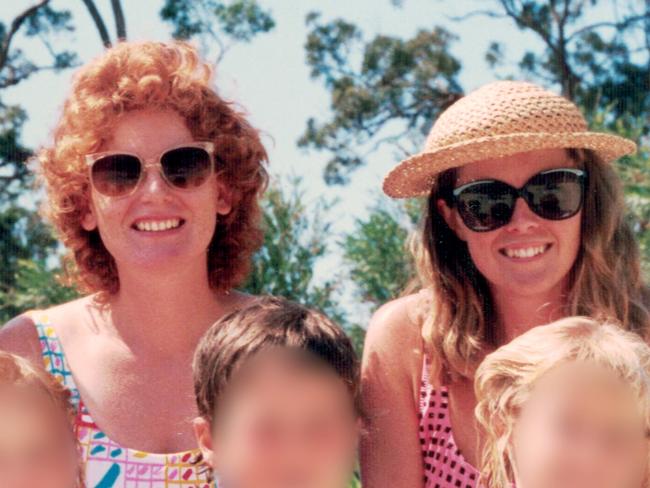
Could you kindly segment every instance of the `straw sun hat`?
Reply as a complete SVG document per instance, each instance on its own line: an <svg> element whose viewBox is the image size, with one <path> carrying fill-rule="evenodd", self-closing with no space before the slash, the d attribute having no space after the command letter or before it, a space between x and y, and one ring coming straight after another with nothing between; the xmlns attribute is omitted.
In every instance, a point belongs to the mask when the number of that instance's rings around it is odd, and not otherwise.
<svg viewBox="0 0 650 488"><path fill-rule="evenodd" d="M383 183L383 191L393 198L402 198L428 195L436 175L451 168L482 160L497 158L538 149L563 148L578 148L594 150L604 161L609 162L636 151L636 144L632 141L612 134L589 132L585 118L576 105L565 98L532 83L516 81L498 81L484 86L455 102L441 114L431 129L422 152L404 160L387 174Z"/></svg>

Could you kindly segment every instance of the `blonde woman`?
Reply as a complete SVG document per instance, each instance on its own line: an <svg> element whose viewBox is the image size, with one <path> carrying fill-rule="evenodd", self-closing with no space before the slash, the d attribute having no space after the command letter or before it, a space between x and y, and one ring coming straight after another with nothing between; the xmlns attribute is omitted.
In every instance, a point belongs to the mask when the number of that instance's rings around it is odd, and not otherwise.
<svg viewBox="0 0 650 488"><path fill-rule="evenodd" d="M582 317L572 317L532 329L486 357L476 372L477 416L485 441L481 466L482 483L489 488L565 488L645 488L649 487L650 381L650 348L638 335L621 330L618 326Z"/></svg>
<svg viewBox="0 0 650 488"><path fill-rule="evenodd" d="M641 280L638 247L625 221L621 187L611 162L635 151L635 143L617 136L589 131L585 119L573 103L532 83L501 81L484 86L456 102L442 114L431 129L424 151L403 161L385 177L384 192L395 198L427 196L421 229L414 247L421 291L384 304L373 317L368 330L363 362L363 396L370 419L369 434L363 440L361 460L365 488L392 487L470 488L477 485L480 444L473 414L476 403L473 386L475 369L486 354L531 328L569 315L608 316L645 335L650 324L647 302L647 289Z"/></svg>

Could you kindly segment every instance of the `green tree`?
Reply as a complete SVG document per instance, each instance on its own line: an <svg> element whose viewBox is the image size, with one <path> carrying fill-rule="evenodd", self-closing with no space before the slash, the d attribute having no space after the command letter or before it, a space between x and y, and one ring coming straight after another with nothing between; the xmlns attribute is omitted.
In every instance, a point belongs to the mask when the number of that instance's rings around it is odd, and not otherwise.
<svg viewBox="0 0 650 488"><path fill-rule="evenodd" d="M647 116L632 117L616 119L612 122L610 112L606 109L593 113L591 126L597 129L607 129L639 142L638 150L635 155L623 157L616 162L617 171L622 180L624 185L626 205L629 221L637 237L641 252L643 272L646 282L650 282L650 148L647 137L642 134L647 128Z"/></svg>
<svg viewBox="0 0 650 488"><path fill-rule="evenodd" d="M216 50L216 62L221 61L228 50L234 44L240 42L249 42L258 34L270 32L275 26L275 21L269 12L261 8L256 0L235 0L228 2L213 0L166 0L160 12L162 20L172 23L174 29L172 35L178 39L199 38L207 52Z"/></svg>
<svg viewBox="0 0 650 488"><path fill-rule="evenodd" d="M317 283L314 279L314 268L320 260L327 256L330 245L331 222L326 217L335 202L329 202L321 197L312 202L307 202L300 178L295 177L282 184L278 181L273 183L263 197L263 226L265 233L265 241L263 246L253 259L253 269L243 289L253 294L268 294L282 296L319 309L341 323L345 321L343 312L336 302L336 294L341 283L336 280Z"/></svg>
<svg viewBox="0 0 650 488"><path fill-rule="evenodd" d="M650 239L650 167L645 139L650 98L650 6L647 2L616 2L605 0L492 0L480 3L484 10L472 10L453 20L460 22L475 15L493 19L494 28L509 24L530 35L538 47L526 52L515 62L510 62L506 45L495 42L490 44L484 56L496 75L532 78L545 85L559 90L582 107L593 127L611 130L639 141L641 150L637 156L620 159L616 166L624 183L630 219L640 242L647 276L650 265L649 243ZM327 153L330 158L324 170L324 180L330 184L346 184L353 170L367 163L368 156L379 147L386 145L394 150L396 161L419 150L432 123L439 113L464 93L457 78L462 64L449 51L456 39L452 23L419 30L413 37L406 39L382 35L367 39L356 25L341 19L324 22L320 15L312 12L306 20L309 30L305 46L307 60L313 78L320 80L329 92L331 113L321 120L310 119L298 145ZM373 304L378 297L391 297L404 281L402 274L396 273L393 278L386 278L385 269L404 269L404 253L381 253L381 246L373 246L373 241L381 237L381 232L373 232L364 243L361 238L349 237L346 250L353 278L365 300ZM363 235L362 228L402 228L401 236L408 230L401 219L392 218L382 210L375 209L357 228L352 235ZM432 12L440 12L441 2L432 2ZM598 19L596 13L610 10L606 18ZM409 0L391 2L398 8Z"/></svg>
<svg viewBox="0 0 650 488"><path fill-rule="evenodd" d="M41 1L22 11L9 22L0 22L0 323L26 308L36 306L36 298L55 293L59 288L52 285L48 275L55 270L46 264L50 255L56 251L56 243L49 230L33 211L19 203L19 198L31 190L32 177L25 164L31 155L31 150L21 142L21 133L28 116L20 106L5 103L2 99L3 91L20 83L43 71L59 71L78 64L74 52L54 46L54 39L73 29L70 11L53 9L48 1ZM32 61L16 43L20 37L40 40L51 61L43 66ZM37 290L38 294L30 295L25 289ZM37 278L38 273L47 275L43 281Z"/></svg>
<svg viewBox="0 0 650 488"><path fill-rule="evenodd" d="M504 43L492 42L486 54L486 59L493 68L506 67L506 74L521 74L547 84L558 85L565 96L573 100L590 113L598 111L604 107L610 107L610 120L648 114L650 99L650 45L648 38L650 31L650 2L624 2L608 0L491 0L492 8L485 10L475 10L455 19L460 21L477 15L511 23L537 41L535 49L526 50L516 64L511 63ZM607 12L607 18L598 18L603 12Z"/></svg>
<svg viewBox="0 0 650 488"><path fill-rule="evenodd" d="M18 206L11 206L0 214L0 267L3 271L0 283L0 324L4 323L12 317L28 309L38 308L65 300L75 296L74 290L58 284L54 277L60 272L57 265L50 262L57 252L57 243L50 230L34 212Z"/></svg>
<svg viewBox="0 0 650 488"><path fill-rule="evenodd" d="M352 231L344 236L340 244L347 273L355 287L355 296L361 304L368 306L373 310L390 300L399 296L412 281L415 274L414 264L407 245L407 240L417 221L421 201L413 200L396 203L381 199L369 211L368 217L356 219ZM365 324L348 324L348 332L357 350L361 354L365 337Z"/></svg>
<svg viewBox="0 0 650 488"><path fill-rule="evenodd" d="M17 196L25 190L30 181L29 174L24 163L31 154L30 150L21 143L20 137L27 115L20 106L7 104L2 101L3 90L12 87L45 70L59 71L68 68L77 62L75 54L68 50L54 48L52 38L72 29L70 12L66 10L55 10L49 5L49 1L42 1L22 11L9 22L0 21L0 209L4 209L9 204L14 202ZM48 65L40 65L29 59L23 50L16 46L16 39L22 34L26 39L35 38L41 41L51 60Z"/></svg>
<svg viewBox="0 0 650 488"><path fill-rule="evenodd" d="M383 145L389 145L402 155L413 152L420 144L431 123L444 108L457 99L461 91L457 77L461 63L450 54L449 47L456 37L442 27L420 31L411 39L405 40L380 34L366 42L359 27L341 19L323 23L319 14L313 13L306 18L309 31L305 47L312 78L321 80L330 93L331 117L327 122L309 118L305 132L298 141L299 146L327 152L331 157L325 169L324 176L326 182L332 184L347 183L350 172L364 163L368 154Z"/></svg>
<svg viewBox="0 0 650 488"><path fill-rule="evenodd" d="M414 266L407 248L408 233L415 227L419 207L421 202L413 200L402 203L393 203L381 198L370 211L366 219L356 219L353 231L345 236L342 243L344 258L347 264L352 281L357 284L358 298L363 302L376 307L400 295L415 274Z"/></svg>

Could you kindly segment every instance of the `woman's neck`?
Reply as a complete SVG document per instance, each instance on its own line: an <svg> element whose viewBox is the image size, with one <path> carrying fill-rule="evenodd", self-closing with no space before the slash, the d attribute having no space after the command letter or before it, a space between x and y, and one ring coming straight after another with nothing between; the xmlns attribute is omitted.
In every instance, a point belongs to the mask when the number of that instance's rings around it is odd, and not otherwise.
<svg viewBox="0 0 650 488"><path fill-rule="evenodd" d="M169 269L157 273L150 270L145 271L134 269L120 270L120 290L110 301L104 313L107 319L102 322L113 332L134 352L156 351L158 355L166 355L191 354L200 338L210 325L228 310L234 299L234 295L227 292L215 292L209 285L207 265L204 259L198 262L185 263L176 267L171 273Z"/></svg>
<svg viewBox="0 0 650 488"><path fill-rule="evenodd" d="M502 293L492 289L492 296L495 309L497 332L497 344L501 345L509 342L518 336L537 326L546 324L563 317L566 309L566 296L561 285L547 293L534 295L517 295Z"/></svg>

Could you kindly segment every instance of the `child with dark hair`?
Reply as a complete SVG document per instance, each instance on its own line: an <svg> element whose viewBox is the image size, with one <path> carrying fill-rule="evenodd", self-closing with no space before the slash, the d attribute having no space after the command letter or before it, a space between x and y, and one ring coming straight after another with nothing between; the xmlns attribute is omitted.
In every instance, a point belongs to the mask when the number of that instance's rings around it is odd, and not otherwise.
<svg viewBox="0 0 650 488"><path fill-rule="evenodd" d="M238 488L341 488L346 486L353 472L363 415L360 403L358 360L351 342L342 329L322 314L281 298L265 297L246 308L225 316L212 326L200 342L193 361L195 393L200 417L195 420L195 431L204 461L214 473L219 486Z"/></svg>

